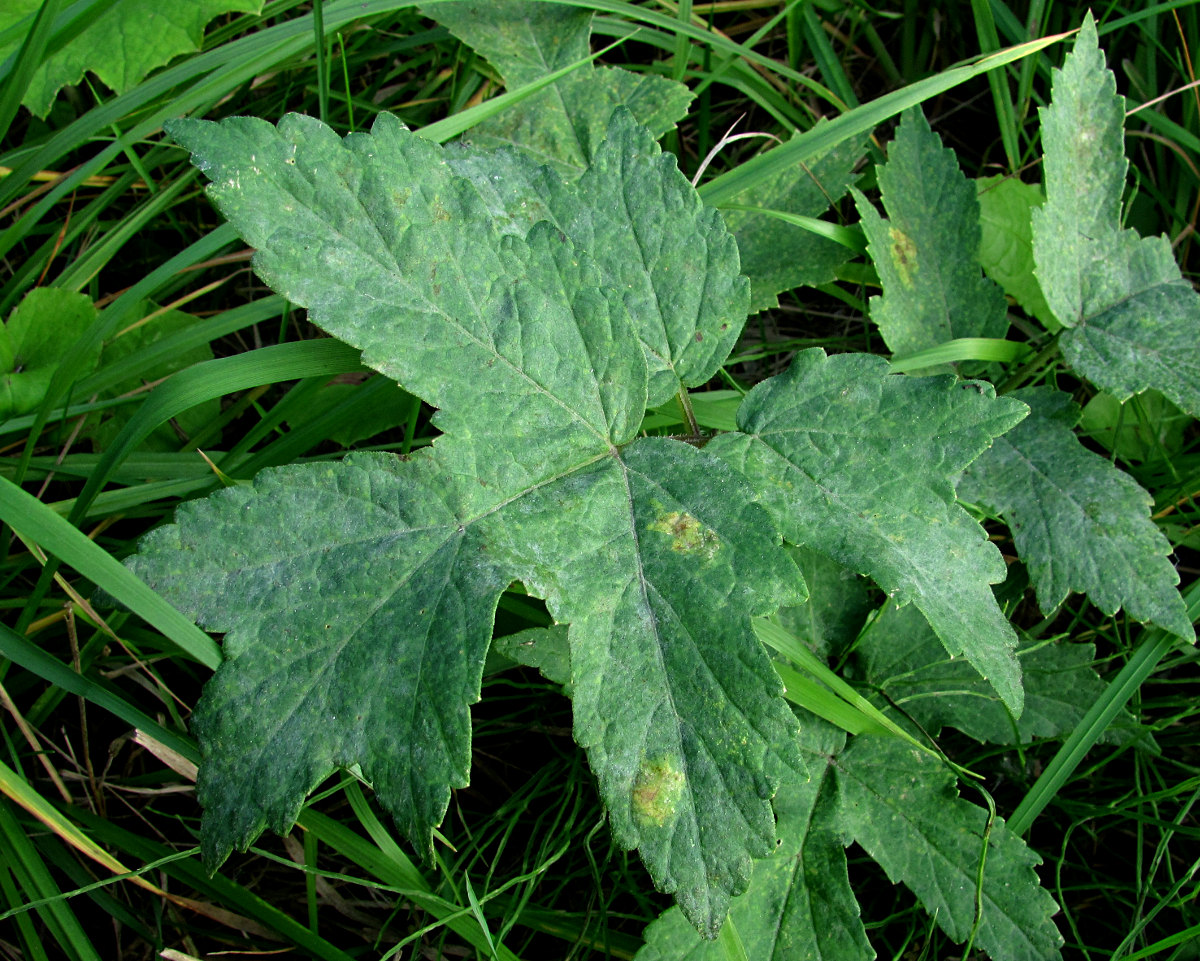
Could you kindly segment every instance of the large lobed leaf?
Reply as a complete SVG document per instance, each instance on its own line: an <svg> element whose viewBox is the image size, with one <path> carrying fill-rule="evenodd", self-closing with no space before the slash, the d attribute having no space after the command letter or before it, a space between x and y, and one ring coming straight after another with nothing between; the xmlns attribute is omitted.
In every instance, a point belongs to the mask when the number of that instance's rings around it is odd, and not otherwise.
<svg viewBox="0 0 1200 961"><path fill-rule="evenodd" d="M327 329L364 350L364 360L436 406L443 437L411 462L376 457L287 469L181 512L178 523L149 538L133 566L165 596L228 637L230 658L204 696L198 726L204 749L205 851L212 864L267 826L285 828L312 787L337 767L359 763L405 831L424 849L455 785L465 783L469 744L468 704L475 700L498 594L515 577L540 594L569 634L577 739L587 748L619 842L639 848L657 884L674 893L689 919L712 937L755 858L772 850L771 800L781 770L801 765L780 681L750 628L749 617L804 600L803 582L745 480L725 463L688 444L633 438L646 404L646 353L624 305L636 305L566 233L545 222L522 234L493 220L476 187L446 164L444 153L384 116L369 134L340 139L316 121L290 116L277 127L246 119L172 127L212 178L212 198L253 245L259 272ZM613 204L604 192L675 199L647 228L664 250L682 249L698 234L713 248L710 278L746 306L734 248L670 165L645 149L642 164L599 165L595 193L562 189L562 216L583 223L589 202ZM641 134L620 111L609 134L623 151Z"/></svg>
<svg viewBox="0 0 1200 961"><path fill-rule="evenodd" d="M358 764L404 832L424 851L446 808L450 787L466 786L470 762L470 704L476 701L496 603L510 579L486 558L477 529L465 526L462 507L452 502L459 489L427 455L406 463L385 454L352 455L341 463L280 468L259 474L253 487L235 487L179 509L175 524L149 534L130 566L154 589L209 630L225 632L225 662L207 686L196 712L196 731L203 753L197 790L205 810L201 839L207 863L218 865L233 847L245 848L266 826L283 833L295 820L305 796L337 768Z"/></svg>
<svg viewBox="0 0 1200 961"><path fill-rule="evenodd" d="M847 873L845 847L855 840L884 867L890 878L911 888L948 937L961 944L974 934L974 943L997 961L1049 961L1060 956L1061 937L1051 918L1058 909L1031 869L1040 859L997 818L988 826L988 811L957 797L953 776L940 760L895 738L859 734L843 747L844 736L808 715L802 717L802 736L814 776L808 783L786 778L776 799L781 844L775 858L757 864L749 890L734 902L730 912L747 957L767 961L867 961L876 956L867 939ZM727 956L721 946L702 942L673 908L649 926L636 961L719 961Z"/></svg>
<svg viewBox="0 0 1200 961"><path fill-rule="evenodd" d="M1115 93L1115 81L1099 48L1094 21L1089 13L1062 70L1052 70L1052 103L1041 110L1046 204L1033 212L1034 253L1039 281L1056 318L1069 329L1061 338L1062 355L1077 371L1121 400L1153 386L1193 415L1200 415L1200 297L1181 275L1166 237L1142 238L1133 230L1121 229L1121 203L1126 167L1123 146L1124 99Z"/></svg>
<svg viewBox="0 0 1200 961"><path fill-rule="evenodd" d="M1018 716L1023 694L1015 655L1016 635L997 605L989 585L1005 579L1005 563L980 526L956 503L951 481L998 436L1022 419L1028 410L1020 401L996 397L991 385L946 377L916 378L888 374L884 359L865 355L826 356L819 348L801 352L786 372L753 388L737 414L742 433L722 434L706 448L731 462L749 477L789 542L817 549L851 570L869 575L900 603L913 602L926 616L951 655L965 654Z"/></svg>
<svg viewBox="0 0 1200 961"><path fill-rule="evenodd" d="M1031 406L1031 416L1001 438L968 469L958 490L961 497L999 513L1011 527L1018 552L1028 567L1042 612L1051 613L1072 590L1084 592L1107 615L1123 607L1135 619L1152 622L1190 641L1195 637L1183 600L1176 589L1179 577L1168 558L1171 546L1149 517L1152 498L1134 479L1082 445L1072 430L1081 413L1068 394L1046 388L1031 388L1011 394Z"/></svg>
<svg viewBox="0 0 1200 961"><path fill-rule="evenodd" d="M546 601L557 622L570 622L571 687L576 740L586 749L608 806L614 835L625 847L637 846L658 886L675 895L687 918L713 938L727 910L729 896L744 889L753 858L772 852L774 831L769 800L778 782L772 771L801 765L795 742L796 724L780 697L782 686L749 625L749 617L801 599L799 575L785 553L774 547L774 527L740 474L705 452L675 441L644 439L516 500L489 527L489 554L511 554L514 575Z"/></svg>
<svg viewBox="0 0 1200 961"><path fill-rule="evenodd" d="M952 339L968 337L1003 338L1008 326L1003 291L982 275L977 253L981 235L979 208L974 184L962 174L955 155L930 128L922 113L915 108L904 115L889 150L889 162L878 169L879 186L889 219L884 220L862 194L855 194L870 252L885 293L871 299L871 314L890 349L899 356L932 348Z"/></svg>
<svg viewBox="0 0 1200 961"><path fill-rule="evenodd" d="M520 446L521 458L492 457L476 466L483 481L504 487L532 480L523 465L535 463L547 473L574 461L575 452L630 439L644 409L644 364L630 338L627 314L617 297L602 292L596 267L558 232L539 228L526 240L496 232L475 188L443 163L442 149L414 135L390 115L383 114L368 134L349 135L344 141L318 120L289 114L276 127L253 118L233 118L220 124L184 120L169 124L173 136L193 151L194 162L213 179L209 197L256 249L255 268L274 289L309 310L315 323L363 352L363 360L439 409L437 424L449 434L494 433L492 444Z"/></svg>

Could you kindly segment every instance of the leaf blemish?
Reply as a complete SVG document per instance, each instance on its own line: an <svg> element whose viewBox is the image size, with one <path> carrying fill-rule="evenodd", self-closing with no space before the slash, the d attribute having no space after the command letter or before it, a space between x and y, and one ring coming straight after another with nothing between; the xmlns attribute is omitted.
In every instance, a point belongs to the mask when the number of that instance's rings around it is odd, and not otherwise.
<svg viewBox="0 0 1200 961"><path fill-rule="evenodd" d="M901 281L910 288L913 284L913 276L917 269L917 253L915 243L907 234L893 227L888 229L892 240L891 253L893 262L900 276Z"/></svg>
<svg viewBox="0 0 1200 961"><path fill-rule="evenodd" d="M642 760L632 792L632 806L635 817L640 823L662 826L674 817L678 802L686 782L683 774L671 758L662 757L652 760Z"/></svg>
<svg viewBox="0 0 1200 961"><path fill-rule="evenodd" d="M650 530L666 534L672 538L671 549L678 553L701 556L703 560L711 560L720 547L720 540L716 532L704 526L698 519L687 513L675 511L663 514L648 526Z"/></svg>

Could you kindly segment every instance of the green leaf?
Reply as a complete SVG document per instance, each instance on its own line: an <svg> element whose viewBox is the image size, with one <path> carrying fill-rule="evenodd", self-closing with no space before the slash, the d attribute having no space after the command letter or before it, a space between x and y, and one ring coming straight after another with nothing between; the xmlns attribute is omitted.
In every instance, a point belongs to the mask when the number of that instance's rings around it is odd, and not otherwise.
<svg viewBox="0 0 1200 961"><path fill-rule="evenodd" d="M425 5L421 9L422 14L435 20L490 62L511 87L522 86L588 56L593 13L588 9L548 3L514 1L501 4L490 0L481 2L448 2Z"/></svg>
<svg viewBox="0 0 1200 961"><path fill-rule="evenodd" d="M359 763L407 834L425 848L453 785L464 783L469 746L466 705L476 697L498 593L515 578L544 599L556 622L568 625L577 741L587 749L619 843L638 847L656 883L675 894L689 920L714 937L731 896L744 889L752 858L770 853L773 837L770 803L781 770L799 766L795 719L749 619L805 599L803 582L745 480L728 465L687 443L634 437L646 406L646 356L621 293L572 239L549 222L535 225L526 237L493 219L476 188L447 165L444 152L385 116L367 133L340 139L317 121L289 116L277 128L245 118L171 126L214 180L212 198L255 247L258 271L327 329L363 350L366 362L437 408L442 437L408 463L373 457L290 469L181 513L180 523L153 536L134 564L172 601L218 628L231 627L231 659L205 693L199 731L212 771L204 776L206 852L211 864L267 826L285 827L312 786L336 767ZM651 196L666 179L673 202L647 223L661 250L676 251L695 236L698 216L712 233L711 284L741 292L732 240L622 110L613 121L614 142L647 145L640 164L601 161L598 173L618 194ZM580 186L572 221L595 224ZM213 599L234 595L247 603L234 612Z"/></svg>
<svg viewBox="0 0 1200 961"><path fill-rule="evenodd" d="M987 846L981 893L982 912L974 943L997 961L1043 961L1060 957L1061 937L1050 917L1058 910L1049 894L1038 886L1033 867L1041 861L997 816L987 831L988 811L958 798L953 776L940 761L895 739L860 734L834 761L840 824L845 834L855 840L883 867L893 882L902 882L912 890L945 933L959 944L969 938L975 921L977 883L981 854Z"/></svg>
<svg viewBox="0 0 1200 961"><path fill-rule="evenodd" d="M742 271L751 279L751 313L778 306L777 294L800 287L833 282L838 268L853 255L845 247L811 232L786 223L773 216L737 210L724 211L725 223L736 239L740 250ZM843 196L854 179L853 168L862 154L858 143L852 140L842 143L808 163L800 162L736 195L728 203L740 206L755 207L814 217L821 215Z"/></svg>
<svg viewBox="0 0 1200 961"><path fill-rule="evenodd" d="M885 359L866 355L827 356L818 348L799 353L788 371L753 388L738 413L742 434L723 434L706 448L731 462L752 481L789 543L817 549L851 570L869 575L899 603L913 602L926 616L951 654L965 654L1017 715L1023 698L1013 630L999 609L988 585L1005 579L1005 563L980 526L955 502L952 480L997 437L1028 413L1019 401L996 397L991 385L946 377L916 378L888 374Z"/></svg>
<svg viewBox="0 0 1200 961"><path fill-rule="evenodd" d="M164 3L159 0L111 0L103 11L65 45L45 59L32 78L22 102L34 115L45 118L59 90L66 85L80 83L88 71L118 95L134 88L148 73L179 55L199 50L205 26L216 17L231 11L260 13L264 0L190 0L184 3ZM6 30L28 16L30 25L41 0L6 0L0 15L0 30ZM0 62L19 47L20 39L0 50Z"/></svg>
<svg viewBox="0 0 1200 961"><path fill-rule="evenodd" d="M871 299L870 313L893 353L903 356L963 337L1003 338L1008 326L1006 304L1001 290L982 275L977 255L980 242L979 206L974 185L961 172L954 153L933 133L920 110L905 112L889 151L889 162L878 169L878 180L889 220L883 219L860 193L854 194L884 294Z"/></svg>
<svg viewBox="0 0 1200 961"><path fill-rule="evenodd" d="M1123 153L1124 99L1115 93L1115 81L1099 49L1094 22L1089 13L1062 70L1053 70L1052 105L1041 110L1047 204L1033 213L1034 252L1039 282L1057 319L1069 329L1060 340L1063 356L1077 371L1122 401L1152 386L1193 415L1200 415L1200 340L1195 334L1200 318L1200 298L1181 275L1166 237L1142 238L1134 231L1120 229L1121 199L1127 165Z"/></svg>
<svg viewBox="0 0 1200 961"><path fill-rule="evenodd" d="M845 735L809 714L802 721L802 739L813 777L806 781L793 776L782 783L774 801L780 844L774 856L756 863L748 891L733 901L730 912L748 956L756 961L870 961L875 955L867 941L856 900L848 878L845 851L838 834L829 758L840 750ZM724 961L722 946L702 940L674 907L646 928L646 945L636 954L636 961Z"/></svg>
<svg viewBox="0 0 1200 961"><path fill-rule="evenodd" d="M351 134L344 141L318 120L290 114L277 127L251 118L232 118L220 124L186 120L169 124L172 135L194 151L194 162L213 179L208 195L256 250L254 267L276 291L309 310L314 322L363 352L363 362L389 376L439 410L434 422L446 433L488 433L496 444L518 444L525 463L572 463L576 452L630 439L645 409L642 350L628 337L629 319L615 295L602 292L594 264L547 224L525 239L498 235L476 189L443 163L442 149L415 136L390 115L381 114L369 134ZM503 489L529 481L527 470L510 458L492 457L479 466L480 480ZM581 377L575 365L559 363L562 357L587 358L591 373ZM448 375L447 358L454 358L453 376Z"/></svg>
<svg viewBox="0 0 1200 961"><path fill-rule="evenodd" d="M687 918L713 938L726 912L729 896L744 889L752 857L765 857L774 847L769 799L777 781L770 771L801 765L794 742L795 722L782 700L782 686L748 623L750 617L802 599L800 578L785 553L773 548L775 530L743 479L727 465L690 445L659 439L641 439L625 447L618 458L606 457L513 501L489 528L489 554L511 556L514 575L545 601L556 621L570 624L570 656L576 740L586 748L607 804L614 834L623 847L637 846L658 886L675 895Z"/></svg>
<svg viewBox="0 0 1200 961"><path fill-rule="evenodd" d="M96 317L96 309L88 296L57 287L40 287L30 291L12 311L7 322L0 330L0 418L31 412L41 404L54 373L67 350L89 329ZM81 372L90 373L99 357L98 349Z"/></svg>
<svg viewBox="0 0 1200 961"><path fill-rule="evenodd" d="M712 378L737 341L746 316L750 285L740 273L737 247L717 211L703 206L670 154L663 154L646 130L636 124L628 111L619 108L613 115L605 141L596 151L591 168L573 185L564 184L552 171L510 151L449 152L453 170L472 181L503 231L521 235L527 224L545 219L555 224L572 242L595 256L606 287L620 291L645 350L650 374L648 405L656 407L672 399L682 388L698 386Z"/></svg>
<svg viewBox="0 0 1200 961"><path fill-rule="evenodd" d="M1040 185L1027 184L1014 177L997 176L976 179L977 197L980 208L981 234L979 258L985 273L1015 299L1028 315L1036 318L1051 332L1061 328L1051 311L1035 275L1031 219L1033 210L1044 204L1045 197Z"/></svg>
<svg viewBox="0 0 1200 961"><path fill-rule="evenodd" d="M1029 405L1032 415L1003 437L968 468L959 487L960 496L1001 515L1012 530L1018 553L1028 567L1042 612L1051 613L1072 590L1085 593L1100 610L1111 615L1122 607L1136 620L1152 622L1191 641L1195 636L1182 599L1177 590L1178 576L1168 557L1172 547L1150 519L1151 496L1124 472L1080 444L1072 429L1081 414L1070 395L1047 388L1032 388L1011 394Z"/></svg>
<svg viewBox="0 0 1200 961"><path fill-rule="evenodd" d="M618 68L596 68L588 66L570 73L552 86L471 130L470 141L481 146L513 145L570 181L586 170L603 138L614 108L625 105L655 139L668 132L685 113L692 96L685 86L652 74L637 74ZM426 5L421 12L445 26L494 65L509 88L520 87L588 56L593 11L581 8L518 0L508 0L504 3L459 1Z"/></svg>
<svg viewBox="0 0 1200 961"><path fill-rule="evenodd" d="M498 597L510 581L485 557L476 528L464 526L452 481L428 456L403 462L389 455L361 453L338 463L281 468L260 473L251 487L237 486L179 509L175 524L151 532L129 565L157 592L209 630L225 633L225 662L207 685L194 719L204 758L196 788L203 806L202 845L207 864L216 867L233 847L246 848L266 826L285 833L296 818L306 795L338 768L359 764L382 802L421 851L430 849L432 828L442 819L451 788L467 785L470 762L470 705L479 698L481 672Z"/></svg>
<svg viewBox="0 0 1200 961"><path fill-rule="evenodd" d="M1025 708L1019 719L1013 718L991 688L969 664L960 659L950 659L923 616L912 607L897 609L890 604L862 635L854 650L865 683L882 691L896 705L936 737L943 726L952 726L980 741L1006 745L1064 736L1074 730L1089 708L1104 695L1108 685L1093 670L1094 650L1092 644L1023 642L1018 646L1025 696ZM1105 741L1125 744L1141 734L1134 718L1126 713L1105 732Z"/></svg>

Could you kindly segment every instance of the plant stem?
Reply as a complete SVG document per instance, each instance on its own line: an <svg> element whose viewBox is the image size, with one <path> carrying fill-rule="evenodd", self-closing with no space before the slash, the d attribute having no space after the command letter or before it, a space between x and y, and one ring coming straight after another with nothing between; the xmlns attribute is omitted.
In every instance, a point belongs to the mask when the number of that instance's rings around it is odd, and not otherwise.
<svg viewBox="0 0 1200 961"><path fill-rule="evenodd" d="M700 428L697 421L686 389L681 388L678 395L678 399L692 438L701 438Z"/></svg>

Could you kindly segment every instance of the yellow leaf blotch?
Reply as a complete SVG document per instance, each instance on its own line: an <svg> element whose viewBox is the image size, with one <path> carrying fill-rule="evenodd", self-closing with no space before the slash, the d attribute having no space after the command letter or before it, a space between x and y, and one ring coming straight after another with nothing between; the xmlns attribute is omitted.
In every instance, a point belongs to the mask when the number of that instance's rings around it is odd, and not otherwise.
<svg viewBox="0 0 1200 961"><path fill-rule="evenodd" d="M652 760L642 760L632 793L633 812L640 823L661 827L674 817L678 801L686 782L684 775L670 758L660 758Z"/></svg>
<svg viewBox="0 0 1200 961"><path fill-rule="evenodd" d="M916 245L912 239L902 231L893 227L888 229L892 240L891 251L892 259L901 280L908 288L913 286L913 276L916 272L918 265Z"/></svg>
<svg viewBox="0 0 1200 961"><path fill-rule="evenodd" d="M698 519L685 512L671 512L662 515L648 526L650 530L666 534L672 538L672 550L679 553L701 556L705 560L710 560L720 547L720 540L716 533L702 524Z"/></svg>

